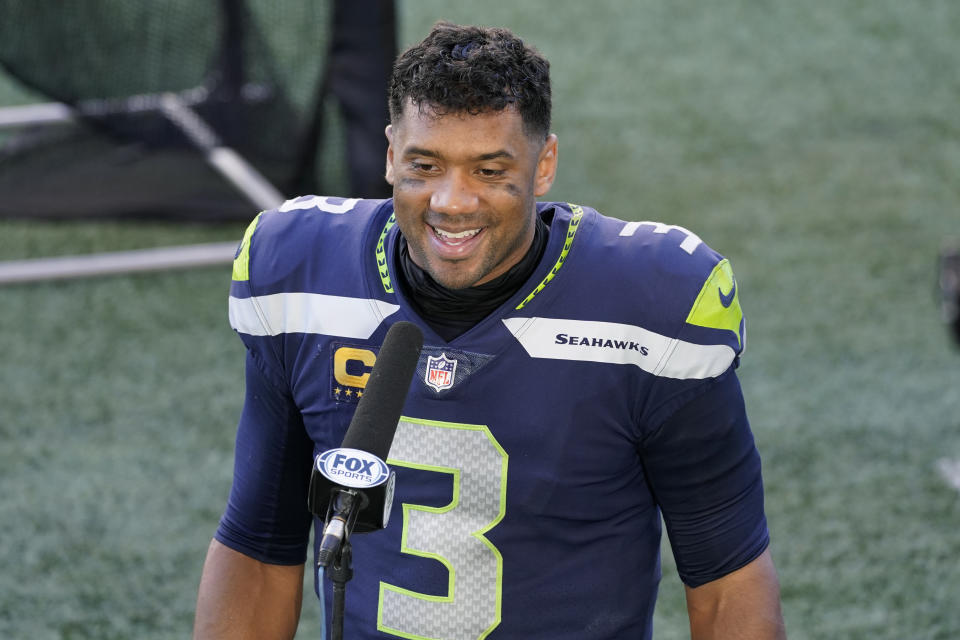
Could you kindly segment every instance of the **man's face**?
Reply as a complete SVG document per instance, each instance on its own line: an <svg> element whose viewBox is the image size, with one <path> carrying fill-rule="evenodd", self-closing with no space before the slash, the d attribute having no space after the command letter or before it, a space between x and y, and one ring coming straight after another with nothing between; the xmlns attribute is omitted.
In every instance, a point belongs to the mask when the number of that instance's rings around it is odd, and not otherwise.
<svg viewBox="0 0 960 640"><path fill-rule="evenodd" d="M557 138L551 134L546 141L532 139L524 130L521 117L514 108L474 115L456 113L439 116L408 103L400 120L388 127L387 181L392 184L397 224L408 242L411 258L440 284L450 289L461 289L487 282L503 274L523 257L531 245L534 233L535 198L546 194L554 180L557 158Z"/></svg>

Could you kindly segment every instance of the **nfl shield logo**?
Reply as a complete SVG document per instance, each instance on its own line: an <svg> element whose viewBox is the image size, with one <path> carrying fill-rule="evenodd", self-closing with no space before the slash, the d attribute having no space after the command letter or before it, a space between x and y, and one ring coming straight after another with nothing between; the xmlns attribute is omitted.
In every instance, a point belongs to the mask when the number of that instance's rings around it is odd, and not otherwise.
<svg viewBox="0 0 960 640"><path fill-rule="evenodd" d="M458 360L448 358L444 352L438 357L428 356L425 378L425 382L438 392L452 387Z"/></svg>

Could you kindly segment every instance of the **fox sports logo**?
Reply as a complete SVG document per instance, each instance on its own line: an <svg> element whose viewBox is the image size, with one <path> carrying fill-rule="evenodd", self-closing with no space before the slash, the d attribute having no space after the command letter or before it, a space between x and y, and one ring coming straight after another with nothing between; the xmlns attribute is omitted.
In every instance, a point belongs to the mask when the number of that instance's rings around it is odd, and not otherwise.
<svg viewBox="0 0 960 640"><path fill-rule="evenodd" d="M365 489L377 486L385 482L389 475L389 468L386 463L371 453L361 450L349 448L336 448L325 452L316 458L316 469L333 483L353 488Z"/></svg>

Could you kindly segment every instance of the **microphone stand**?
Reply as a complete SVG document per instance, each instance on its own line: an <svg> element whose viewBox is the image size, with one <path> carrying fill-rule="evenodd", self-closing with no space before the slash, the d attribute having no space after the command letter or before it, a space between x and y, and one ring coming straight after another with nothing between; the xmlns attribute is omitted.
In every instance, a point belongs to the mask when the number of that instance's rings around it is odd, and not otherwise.
<svg viewBox="0 0 960 640"><path fill-rule="evenodd" d="M332 633L331 640L343 640L343 632L346 583L353 577L352 562L352 548L350 537L359 512L367 503L367 496L353 489L339 488L335 490L328 509L327 523L321 540L317 565L325 568L333 584Z"/></svg>
<svg viewBox="0 0 960 640"><path fill-rule="evenodd" d="M343 640L343 631L346 583L353 577L352 562L352 547L348 536L343 541L329 568L329 574L333 584L332 631L332 640Z"/></svg>

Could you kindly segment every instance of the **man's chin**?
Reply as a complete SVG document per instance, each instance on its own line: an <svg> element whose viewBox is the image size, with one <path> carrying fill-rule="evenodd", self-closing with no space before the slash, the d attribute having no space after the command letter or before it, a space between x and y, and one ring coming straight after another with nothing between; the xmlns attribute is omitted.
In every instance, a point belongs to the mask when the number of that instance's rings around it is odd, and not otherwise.
<svg viewBox="0 0 960 640"><path fill-rule="evenodd" d="M435 281L446 289L453 290L461 290L468 289L476 284L476 278L462 277L445 277L439 278L435 276L432 276Z"/></svg>
<svg viewBox="0 0 960 640"><path fill-rule="evenodd" d="M467 289L475 285L481 278L481 276L466 268L458 268L457 266L445 265L445 268L436 269L436 268L427 271L435 281L446 289L457 290Z"/></svg>

